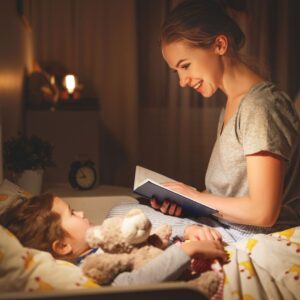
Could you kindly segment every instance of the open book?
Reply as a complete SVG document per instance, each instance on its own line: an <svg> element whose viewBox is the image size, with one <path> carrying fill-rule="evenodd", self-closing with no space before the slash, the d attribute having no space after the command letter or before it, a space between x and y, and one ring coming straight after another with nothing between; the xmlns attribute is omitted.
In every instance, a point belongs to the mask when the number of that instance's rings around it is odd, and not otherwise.
<svg viewBox="0 0 300 300"><path fill-rule="evenodd" d="M182 207L184 213L190 216L196 217L205 216L216 213L217 210L185 196L169 189L161 185L166 182L175 182L175 180L140 166L136 166L134 185L133 191L137 194L141 196L149 199L154 198L161 204L164 200L169 200L177 204Z"/></svg>

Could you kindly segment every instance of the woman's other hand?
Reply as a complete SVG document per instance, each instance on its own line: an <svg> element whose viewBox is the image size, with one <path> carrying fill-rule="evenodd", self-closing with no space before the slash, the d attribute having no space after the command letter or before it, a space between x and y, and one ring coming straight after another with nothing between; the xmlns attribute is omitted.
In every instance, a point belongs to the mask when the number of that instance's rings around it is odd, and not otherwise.
<svg viewBox="0 0 300 300"><path fill-rule="evenodd" d="M166 199L162 204L159 204L154 198L149 201L153 209L159 210L163 213L166 214L179 217L180 216L182 216L182 207ZM169 189L185 196L191 198L195 197L195 193L199 193L196 189L196 188L186 185L180 182L166 182L161 185Z"/></svg>
<svg viewBox="0 0 300 300"><path fill-rule="evenodd" d="M168 200L164 200L162 204L159 204L154 197L150 201L150 203L151 207L157 210L159 210L164 214L166 214L178 217L182 215L182 208L175 203Z"/></svg>
<svg viewBox="0 0 300 300"><path fill-rule="evenodd" d="M211 227L194 224L190 225L188 225L185 229L184 235L184 239L193 241L200 240L202 241L207 240L211 240L221 241L222 237L220 233L215 229Z"/></svg>

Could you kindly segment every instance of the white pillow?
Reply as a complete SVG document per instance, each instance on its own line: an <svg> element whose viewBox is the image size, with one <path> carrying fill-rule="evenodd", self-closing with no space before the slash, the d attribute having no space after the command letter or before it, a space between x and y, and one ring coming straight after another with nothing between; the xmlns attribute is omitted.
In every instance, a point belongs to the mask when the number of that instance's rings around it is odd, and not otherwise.
<svg viewBox="0 0 300 300"><path fill-rule="evenodd" d="M21 196L24 197L28 197L32 196L32 194L22 189L22 188L6 179L1 183L0 188L0 214L2 213L10 206Z"/></svg>
<svg viewBox="0 0 300 300"><path fill-rule="evenodd" d="M7 229L0 225L0 292L14 292L23 291L24 292L58 290L63 290L83 288L99 288L99 286L90 279L84 276L80 268L68 262L54 259L52 255L49 253L28 248L22 246L18 239L9 231Z"/></svg>

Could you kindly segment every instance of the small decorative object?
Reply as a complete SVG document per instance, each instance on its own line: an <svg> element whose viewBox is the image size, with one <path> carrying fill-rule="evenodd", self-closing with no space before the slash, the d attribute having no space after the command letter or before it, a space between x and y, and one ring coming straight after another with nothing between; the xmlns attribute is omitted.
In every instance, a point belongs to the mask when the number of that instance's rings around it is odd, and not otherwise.
<svg viewBox="0 0 300 300"><path fill-rule="evenodd" d="M71 164L69 174L69 181L72 187L76 189L83 190L87 190L91 189L95 186L97 179L97 173L95 168L95 164L91 161L75 161Z"/></svg>
<svg viewBox="0 0 300 300"><path fill-rule="evenodd" d="M41 193L43 172L46 167L54 166L55 165L52 158L54 146L47 142L36 136L27 137L24 135L20 134L15 138L11 138L4 143L4 165L5 169L13 173L14 180L19 186L35 195Z"/></svg>
<svg viewBox="0 0 300 300"><path fill-rule="evenodd" d="M51 105L55 104L58 100L59 96L59 91L55 81L55 77L50 75L44 70L41 67L38 63L35 63L32 73L28 75L27 86L28 89L27 94L27 107L34 108L46 105Z"/></svg>

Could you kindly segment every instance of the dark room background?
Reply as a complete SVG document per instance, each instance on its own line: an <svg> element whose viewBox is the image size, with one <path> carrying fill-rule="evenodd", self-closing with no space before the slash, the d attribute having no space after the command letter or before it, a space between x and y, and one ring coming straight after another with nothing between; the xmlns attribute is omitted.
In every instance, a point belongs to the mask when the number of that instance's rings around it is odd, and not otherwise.
<svg viewBox="0 0 300 300"><path fill-rule="evenodd" d="M3 133L5 138L14 135L20 130L26 130L24 115L25 108L24 79L33 69L35 64L46 65L59 65L69 72L76 74L83 87L82 93L98 100L97 136L99 134L99 183L132 187L135 165L139 164L199 188L203 188L205 171L214 141L219 112L224 103L223 94L217 94L211 99L204 99L193 91L180 88L175 74L169 71L161 56L158 42L160 26L167 12L179 1L163 0L26 0L22 1L2 0L0 4L1 39L0 62L0 97L2 112ZM242 52L252 59L255 64L265 70L274 82L294 99L300 88L300 64L298 56L300 52L299 19L300 3L296 0L224 0L229 6L231 15L239 22L247 37L247 42ZM93 128L86 129L86 135L94 135ZM82 138L77 135L79 144Z"/></svg>

